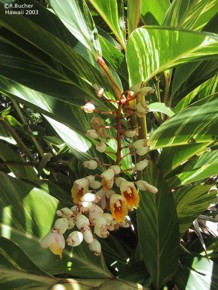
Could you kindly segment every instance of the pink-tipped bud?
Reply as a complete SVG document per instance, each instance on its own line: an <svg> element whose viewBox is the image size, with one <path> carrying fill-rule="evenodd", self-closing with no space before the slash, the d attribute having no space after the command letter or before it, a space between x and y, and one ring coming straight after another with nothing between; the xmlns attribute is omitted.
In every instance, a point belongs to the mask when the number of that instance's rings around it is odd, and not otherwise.
<svg viewBox="0 0 218 290"><path fill-rule="evenodd" d="M53 229L58 230L58 232L62 234L65 233L68 228L68 219L66 218L60 218L56 220L54 225L53 228Z"/></svg>
<svg viewBox="0 0 218 290"><path fill-rule="evenodd" d="M106 145L104 142L98 142L96 145L96 150L101 153L105 152L107 146Z"/></svg>
<svg viewBox="0 0 218 290"><path fill-rule="evenodd" d="M95 225L103 230L107 230L107 220L102 216L98 218L96 218L95 223Z"/></svg>
<svg viewBox="0 0 218 290"><path fill-rule="evenodd" d="M156 194L158 191L158 189L154 186L143 180L139 180L135 182L138 188L142 191L148 191L154 194Z"/></svg>
<svg viewBox="0 0 218 290"><path fill-rule="evenodd" d="M74 228L75 224L75 222L74 218L70 218L69 220L68 218L68 230Z"/></svg>
<svg viewBox="0 0 218 290"><path fill-rule="evenodd" d="M92 243L89 244L89 248L96 256L100 256L101 254L101 246L100 242L96 239L94 239Z"/></svg>
<svg viewBox="0 0 218 290"><path fill-rule="evenodd" d="M85 229L89 228L90 224L89 219L84 215L81 214L77 215L76 221L76 225L79 230Z"/></svg>
<svg viewBox="0 0 218 290"><path fill-rule="evenodd" d="M88 161L84 161L83 164L84 167L91 170L95 170L98 166L98 163L94 160L90 160Z"/></svg>
<svg viewBox="0 0 218 290"><path fill-rule="evenodd" d="M109 235L110 234L108 230L102 230L99 226L98 228L95 224L94 228L94 232L98 237L103 238L107 238Z"/></svg>
<svg viewBox="0 0 218 290"><path fill-rule="evenodd" d="M66 218L70 218L71 217L73 213L72 210L66 207L64 208L60 209L62 210L57 210L56 214L61 217Z"/></svg>
<svg viewBox="0 0 218 290"><path fill-rule="evenodd" d="M103 215L103 211L102 208L95 204L93 204L91 208L89 210L89 219L92 224L95 224L96 219Z"/></svg>
<svg viewBox="0 0 218 290"><path fill-rule="evenodd" d="M77 231L73 231L68 237L66 241L68 245L73 246L71 247L75 247L81 244L83 240L83 234L81 232Z"/></svg>
<svg viewBox="0 0 218 290"><path fill-rule="evenodd" d="M135 164L135 170L140 171L144 170L147 166L148 164L148 160L146 159L143 160Z"/></svg>
<svg viewBox="0 0 218 290"><path fill-rule="evenodd" d="M87 129L86 136L93 139L98 139L100 137L96 130L92 129L88 130Z"/></svg>

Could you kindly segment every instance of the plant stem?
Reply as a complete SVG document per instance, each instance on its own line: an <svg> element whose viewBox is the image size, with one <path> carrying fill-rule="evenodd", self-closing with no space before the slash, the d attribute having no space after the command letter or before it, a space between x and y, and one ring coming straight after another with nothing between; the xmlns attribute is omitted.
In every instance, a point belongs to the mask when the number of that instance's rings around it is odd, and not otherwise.
<svg viewBox="0 0 218 290"><path fill-rule="evenodd" d="M19 104L18 106L17 102L12 99L11 100L11 101L19 116L26 128L30 135L30 137L32 140L41 157L41 159L44 155L44 153L40 145L32 133L31 129L29 125L25 119L21 110L20 109Z"/></svg>
<svg viewBox="0 0 218 290"><path fill-rule="evenodd" d="M117 137L116 135L117 143L117 155L116 164L119 165L121 158L122 144L121 139L122 141L122 131L121 118L122 104L121 99L118 104L117 115Z"/></svg>

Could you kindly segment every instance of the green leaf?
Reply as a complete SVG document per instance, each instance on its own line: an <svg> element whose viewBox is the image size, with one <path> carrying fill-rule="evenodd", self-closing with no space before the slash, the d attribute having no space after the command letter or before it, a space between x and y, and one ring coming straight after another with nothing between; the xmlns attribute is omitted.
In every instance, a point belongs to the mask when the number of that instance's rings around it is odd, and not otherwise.
<svg viewBox="0 0 218 290"><path fill-rule="evenodd" d="M17 178L29 179L33 179L37 177L37 175L36 171L33 167L32 165L25 164L25 160L17 153L8 146L8 145L1 142L0 143L0 157L3 161L3 165L5 161L5 166L7 166L14 174Z"/></svg>
<svg viewBox="0 0 218 290"><path fill-rule="evenodd" d="M188 1L178 0L174 0L170 6L166 14L163 24L164 26L181 27L185 29L190 30L201 31L212 18L217 14L218 10L218 4L217 0L196 0Z"/></svg>
<svg viewBox="0 0 218 290"><path fill-rule="evenodd" d="M49 0L50 4L58 16L71 33L85 46L89 48L93 52L96 57L101 55L101 49L100 44L98 38L98 33L88 8L85 1L76 0L74 1L66 0L63 5L60 1L54 0Z"/></svg>
<svg viewBox="0 0 218 290"><path fill-rule="evenodd" d="M106 268L103 257L97 257L91 252L86 244L83 244L75 250L70 247L67 247L63 254L63 259L61 260L50 252L50 250L40 248L39 239L46 235L50 230L54 222L56 211L60 205L57 199L51 196L49 192L38 188L25 182L8 176L0 172L0 184L1 182L0 194L1 198L0 203L0 221L1 235L6 238L9 238L15 242L21 247L36 266L47 273L52 274L68 273L83 278L94 278L111 277L111 275Z"/></svg>
<svg viewBox="0 0 218 290"><path fill-rule="evenodd" d="M138 25L140 18L142 2L144 1L138 0L139 1L132 0L128 0L127 13L128 31L128 35L130 35L138 26Z"/></svg>
<svg viewBox="0 0 218 290"><path fill-rule="evenodd" d="M172 147L164 148L159 158L158 162L158 166L161 170L163 172L164 176L166 176L173 170L185 162L194 155L200 152L206 148L210 143L202 144L190 144Z"/></svg>
<svg viewBox="0 0 218 290"><path fill-rule="evenodd" d="M177 67L174 72L172 86L171 99L172 97L172 103L175 104L179 101L183 103L185 101L181 98L185 96L188 98L186 95L190 93L194 96L199 92L194 90L198 87L200 89L207 86L208 87L212 80L209 78L213 77L218 78L216 75L218 63L218 61L204 61L200 62L195 62L181 65ZM210 92L204 96L210 95ZM190 101L193 99L189 97ZM207 83L206 81L209 79L210 79Z"/></svg>
<svg viewBox="0 0 218 290"><path fill-rule="evenodd" d="M151 149L187 144L202 143L207 143L215 141L218 137L217 135L218 115L216 109L218 105L218 100L216 96L212 96L204 99L193 104L191 106L180 112L166 121L161 125L151 134L149 142Z"/></svg>
<svg viewBox="0 0 218 290"><path fill-rule="evenodd" d="M153 102L155 103L152 103L147 106L149 110L149 112L158 112L163 113L170 117L172 117L174 114L173 110L168 107L163 103L157 102Z"/></svg>
<svg viewBox="0 0 218 290"><path fill-rule="evenodd" d="M214 176L218 174L218 150L215 150L210 152L206 152L199 157L195 160L194 161L190 160L183 169L182 172L168 179L168 183L169 182L171 186L175 186L188 184Z"/></svg>
<svg viewBox="0 0 218 290"><path fill-rule="evenodd" d="M144 27L136 29L131 35L127 47L127 65L129 73L129 77L130 87L141 82L146 82L162 71L173 67L177 65L195 60L215 58L218 54L218 38L213 35L206 35L202 33L198 33L187 31L183 31L172 29L152 27ZM191 37L192 41L189 41Z"/></svg>
<svg viewBox="0 0 218 290"><path fill-rule="evenodd" d="M195 186L189 186L180 188L174 192L174 198L175 200L177 213L179 221L180 235L182 237L188 229L192 223L202 212L206 210L211 203L214 202L217 192L215 189L211 189L211 185L199 185Z"/></svg>
<svg viewBox="0 0 218 290"><path fill-rule="evenodd" d="M89 0L90 4L91 3L98 13L103 19L107 24L111 30L114 34L117 40L121 45L124 50L126 46L125 41L125 32L126 34L125 28L124 15L123 0L119 1L113 0L104 1L100 0Z"/></svg>
<svg viewBox="0 0 218 290"><path fill-rule="evenodd" d="M173 279L180 288L188 290L197 289L212 290L216 290L218 287L218 266L211 260L207 260L209 259L199 256L195 257L186 255L187 256L182 257L181 260L182 267L180 268Z"/></svg>
<svg viewBox="0 0 218 290"><path fill-rule="evenodd" d="M149 166L146 171L145 180L158 188L158 192L156 195L146 192L141 192L140 197L140 205L137 212L137 217L139 241L141 250L143 256L143 260L151 276L152 282L156 290L158 289L173 276L177 268L178 264L179 234L176 211L173 197L169 189L162 178L160 173L157 168Z"/></svg>
<svg viewBox="0 0 218 290"><path fill-rule="evenodd" d="M152 2L149 0L143 0L142 3L142 8L141 12L143 21L145 25L161 25L163 21L165 14L170 4L170 1L168 0L161 0L163 1L156 0L152 0Z"/></svg>

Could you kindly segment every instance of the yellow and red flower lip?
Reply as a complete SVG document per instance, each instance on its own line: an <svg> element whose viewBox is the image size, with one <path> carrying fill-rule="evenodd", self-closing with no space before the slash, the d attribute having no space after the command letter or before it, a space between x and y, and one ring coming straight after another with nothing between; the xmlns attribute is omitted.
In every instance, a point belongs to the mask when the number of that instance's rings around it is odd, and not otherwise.
<svg viewBox="0 0 218 290"><path fill-rule="evenodd" d="M122 195L116 194L112 194L110 200L110 210L112 214L112 216L117 222L121 222L124 221L127 214L128 213L126 200Z"/></svg>
<svg viewBox="0 0 218 290"><path fill-rule="evenodd" d="M122 195L126 200L127 207L130 209L136 208L138 207L140 198L137 189L135 187L134 183L126 181L122 181L120 185L120 190Z"/></svg>

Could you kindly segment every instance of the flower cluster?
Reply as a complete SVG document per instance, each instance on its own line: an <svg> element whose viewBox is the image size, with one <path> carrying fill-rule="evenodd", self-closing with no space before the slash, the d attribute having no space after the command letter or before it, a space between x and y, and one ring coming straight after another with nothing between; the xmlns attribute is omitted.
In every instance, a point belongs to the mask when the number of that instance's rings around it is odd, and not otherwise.
<svg viewBox="0 0 218 290"><path fill-rule="evenodd" d="M118 104L116 111L117 131L116 139L117 143L116 163L114 165L100 164L97 159L87 160L83 162L83 166L88 170L96 170L100 168L104 168L101 174L89 175L81 178L74 181L71 192L74 205L70 208L65 207L57 211L58 218L50 232L42 239L41 246L45 248L49 248L54 254L62 257L62 252L66 244L73 247L79 246L84 240L95 255L101 255L101 245L97 238L107 238L111 231L117 230L121 227L129 227L127 220L128 212L138 207L140 199L139 191L147 191L156 194L158 189L144 180L137 180L137 178L131 181L124 178L125 174L122 170L121 163L122 156L121 152L126 146L122 147L121 139L124 137L136 139L137 133L137 129L131 128L123 130L121 122L122 114L122 109L124 109L125 102L121 100ZM91 118L91 129L87 130L86 135L94 141L96 150L101 153L105 153L107 148L107 132L102 120L98 117ZM140 139L133 142L129 142L130 155L132 151L137 154L140 161L134 164L132 170L136 172L144 170L150 161L142 157L148 153L149 149L146 139ZM146 102L142 101L135 107L135 113L139 118L147 112L146 106ZM88 103L81 108L87 113L91 113L96 111L93 103ZM152 88L143 88L140 90L146 90L146 93L150 92ZM98 97L105 97L103 93Z"/></svg>

